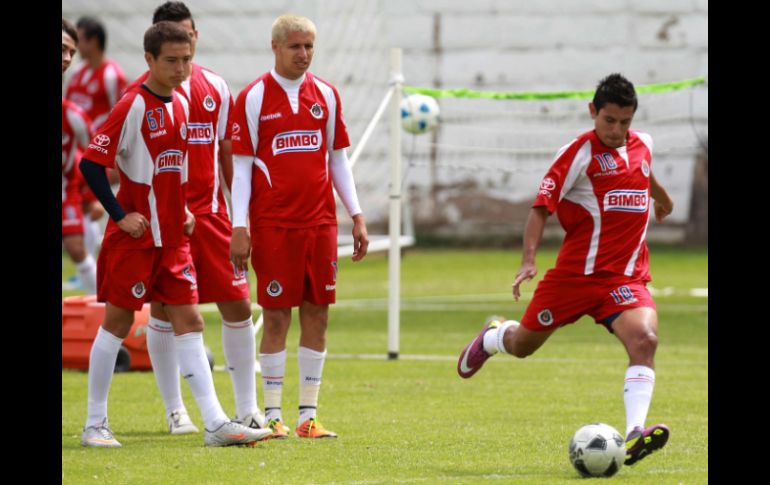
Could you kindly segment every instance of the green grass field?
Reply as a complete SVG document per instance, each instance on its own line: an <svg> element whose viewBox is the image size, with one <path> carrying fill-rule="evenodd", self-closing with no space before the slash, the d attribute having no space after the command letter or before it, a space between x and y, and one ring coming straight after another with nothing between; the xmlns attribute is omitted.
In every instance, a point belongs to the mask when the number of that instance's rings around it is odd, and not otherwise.
<svg viewBox="0 0 770 485"><path fill-rule="evenodd" d="M582 480L568 462L567 442L581 425L600 420L624 431L623 378L628 359L618 340L587 318L559 330L537 354L523 360L497 355L471 380L460 380L455 371L458 352L477 334L486 315L497 313L519 319L530 297L513 304L509 288L520 261L520 252L407 250L402 267L401 355L397 362L373 358L387 353L387 260L384 254L371 255L362 263L340 262L337 305L332 308L319 416L325 425L339 434L339 439L312 442L296 439L260 443L253 448L204 448L202 435L173 437L166 432L163 405L151 372L115 374L109 402L110 424L124 447L116 450L86 449L78 444L86 413L87 373L76 371L62 371L62 483L162 483L167 484L222 483L337 484L445 483L449 484L502 483L550 484L571 483ZM708 287L708 257L707 250L651 249L651 265L660 321L655 390L647 423L664 422L673 430L667 447L633 466L623 468L611 481L626 484L699 484L708 482L708 298L689 296L687 289ZM283 418L293 427L297 417L296 323L289 334ZM205 342L214 350L216 365L224 364L218 313L206 312ZM228 413L235 411L231 385L226 372L213 372L221 403ZM183 383L183 395L194 422L203 426L191 393ZM556 252L544 250L538 260L540 276L554 263ZM65 261L63 279L75 273ZM524 291L534 291L535 282L525 284ZM432 356L429 361L410 356Z"/></svg>

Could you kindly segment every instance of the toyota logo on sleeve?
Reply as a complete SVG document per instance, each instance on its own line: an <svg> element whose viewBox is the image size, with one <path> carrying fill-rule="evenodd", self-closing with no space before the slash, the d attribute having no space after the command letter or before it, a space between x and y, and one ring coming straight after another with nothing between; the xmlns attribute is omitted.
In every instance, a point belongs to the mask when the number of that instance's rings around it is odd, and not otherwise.
<svg viewBox="0 0 770 485"><path fill-rule="evenodd" d="M104 147L109 145L111 140L110 140L109 136L108 136L104 134L99 134L94 137L94 143L99 146Z"/></svg>

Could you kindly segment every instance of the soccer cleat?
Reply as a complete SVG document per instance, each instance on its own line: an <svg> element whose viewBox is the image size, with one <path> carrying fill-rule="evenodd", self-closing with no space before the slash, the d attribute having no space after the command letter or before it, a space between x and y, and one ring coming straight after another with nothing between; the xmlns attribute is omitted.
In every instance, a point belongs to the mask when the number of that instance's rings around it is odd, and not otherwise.
<svg viewBox="0 0 770 485"><path fill-rule="evenodd" d="M491 354L487 353L483 347L483 339L484 335L489 329L499 327L506 318L499 316L493 316L488 318L482 330L474 340L464 348L458 361L457 370L461 378L470 378L482 367L486 360L490 358Z"/></svg>
<svg viewBox="0 0 770 485"><path fill-rule="evenodd" d="M110 448L114 448L123 446L114 437L112 432L107 425L107 418L105 418L101 424L87 427L83 431L81 438L81 445L84 446Z"/></svg>
<svg viewBox="0 0 770 485"><path fill-rule="evenodd" d="M232 421L236 422L245 426L255 429L265 428L265 418L263 414L258 410L248 415L242 419L233 418Z"/></svg>
<svg viewBox="0 0 770 485"><path fill-rule="evenodd" d="M185 434L198 433L199 429L194 425L185 409L179 409L174 411L166 418L169 426L169 432L173 435L180 435Z"/></svg>
<svg viewBox="0 0 770 485"><path fill-rule="evenodd" d="M302 438L336 438L338 434L325 429L315 417L313 417L300 424L295 430L295 436Z"/></svg>
<svg viewBox="0 0 770 485"><path fill-rule="evenodd" d="M670 431L666 425L662 424L658 424L647 428L636 427L631 431L626 439L626 458L624 462L625 465L631 465L644 458L648 455L664 446L669 438Z"/></svg>
<svg viewBox="0 0 770 485"><path fill-rule="evenodd" d="M289 428L282 422L278 419L272 419L267 422L267 427L272 430L272 433L264 438L263 437L263 441L274 439L287 439L289 435Z"/></svg>
<svg viewBox="0 0 770 485"><path fill-rule="evenodd" d="M232 421L227 421L218 428L212 431L205 429L204 445L213 447L222 446L240 445L253 446L258 441L270 434L271 430L262 428L254 429Z"/></svg>

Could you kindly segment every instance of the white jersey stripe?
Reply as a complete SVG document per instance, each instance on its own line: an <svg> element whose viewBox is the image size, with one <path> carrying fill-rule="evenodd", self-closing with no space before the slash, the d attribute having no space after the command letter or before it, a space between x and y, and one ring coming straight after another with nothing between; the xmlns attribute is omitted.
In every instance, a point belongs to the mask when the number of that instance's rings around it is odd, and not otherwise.
<svg viewBox="0 0 770 485"><path fill-rule="evenodd" d="M216 135L213 144L214 142L214 155L212 159L214 178L214 183L213 190L211 195L212 207L212 213L217 213L219 208L218 203L218 198L217 196L219 192L220 182L220 177L218 160L220 147L219 139Z"/></svg>
<svg viewBox="0 0 770 485"><path fill-rule="evenodd" d="M259 119L263 102L265 86L263 81L261 81L253 86L247 95L246 100L246 105L245 109L248 125L247 127L241 127L241 129L248 129L251 142L252 142L252 151L256 157L258 142L258 131Z"/></svg>
<svg viewBox="0 0 770 485"><path fill-rule="evenodd" d="M154 191L154 189L151 185L148 197L149 207L151 216L150 221L152 234L155 246L157 247L161 247L162 243L159 224L156 197Z"/></svg>
<svg viewBox="0 0 770 485"><path fill-rule="evenodd" d="M142 138L141 128L145 111L145 103L143 97L137 95L134 99L122 127L121 135L118 146L116 161L121 171L133 182L151 186L154 174L154 163L151 155ZM140 153L130 153L131 148L142 151Z"/></svg>
<svg viewBox="0 0 770 485"><path fill-rule="evenodd" d="M649 226L649 221L652 211L648 211L648 222L645 227L639 242L628 263L623 274L627 276L632 276L634 269L641 247L644 242L646 238L646 233Z"/></svg>
<svg viewBox="0 0 770 485"><path fill-rule="evenodd" d="M263 172L266 177L268 183L271 188L272 188L272 184L270 175L269 170L266 164L262 160L257 157L256 156L254 164Z"/></svg>
<svg viewBox="0 0 770 485"><path fill-rule="evenodd" d="M591 141L586 141L578 150L569 169L560 193L560 200L566 199L579 205L587 210L593 219L593 229L584 268L584 274L592 274L594 270L596 257L598 252L601 229L601 210L590 180L585 173L591 161Z"/></svg>

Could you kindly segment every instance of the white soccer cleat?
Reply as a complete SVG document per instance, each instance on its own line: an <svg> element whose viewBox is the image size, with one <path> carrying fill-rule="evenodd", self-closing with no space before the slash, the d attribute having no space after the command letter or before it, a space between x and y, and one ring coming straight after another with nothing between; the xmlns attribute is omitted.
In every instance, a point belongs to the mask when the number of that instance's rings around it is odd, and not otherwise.
<svg viewBox="0 0 770 485"><path fill-rule="evenodd" d="M252 446L258 441L272 433L272 430L268 428L253 429L232 421L227 421L215 430L211 431L206 428L204 442L205 446L210 446L214 447L223 446L241 445Z"/></svg>
<svg viewBox="0 0 770 485"><path fill-rule="evenodd" d="M114 448L123 446L114 437L112 432L107 425L107 418L105 418L101 424L87 427L83 431L81 438L81 445L84 446L110 448Z"/></svg>
<svg viewBox="0 0 770 485"><path fill-rule="evenodd" d="M185 434L198 433L199 429L194 425L185 409L179 409L174 411L166 418L169 426L169 432L173 435L180 435Z"/></svg>
<svg viewBox="0 0 770 485"><path fill-rule="evenodd" d="M234 418L232 421L236 422L245 426L255 429L265 428L265 417L258 408L254 413L252 413L241 419Z"/></svg>

